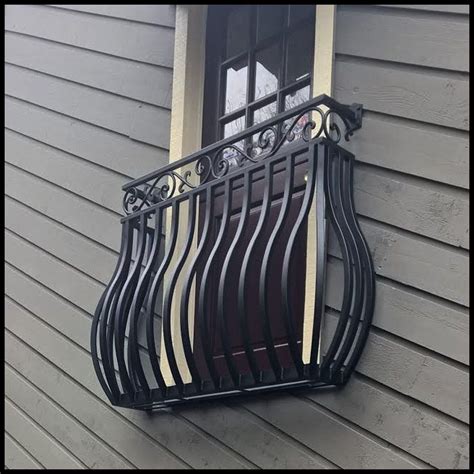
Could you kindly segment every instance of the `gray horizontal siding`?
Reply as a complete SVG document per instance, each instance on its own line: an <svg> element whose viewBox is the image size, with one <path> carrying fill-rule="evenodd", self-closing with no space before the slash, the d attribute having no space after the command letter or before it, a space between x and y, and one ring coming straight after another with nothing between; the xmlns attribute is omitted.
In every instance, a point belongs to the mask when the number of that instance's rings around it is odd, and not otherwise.
<svg viewBox="0 0 474 474"><path fill-rule="evenodd" d="M335 97L344 102L362 102L366 111L363 125L348 145L358 158L355 176L355 199L363 230L373 254L377 275L377 300L373 328L355 376L343 391L322 393L310 391L278 394L175 410L150 417L145 414L111 407L92 371L89 336L91 318L97 301L115 266L120 239L121 185L168 162L174 23L174 7L161 5L8 5L6 12L6 95L5 99L6 187L6 287L6 468L147 468L460 468L468 466L468 211L467 12L464 6L339 6L337 15ZM341 260L331 237L328 271L326 332L333 329L340 307Z"/></svg>
<svg viewBox="0 0 474 474"><path fill-rule="evenodd" d="M84 464L77 460L77 458L69 452L34 421L29 417L7 396L5 398L5 429L20 442L23 447L29 452L47 469L79 469L84 468Z"/></svg>
<svg viewBox="0 0 474 474"><path fill-rule="evenodd" d="M81 423L64 410L45 393L41 391L8 364L5 369L5 379L6 395L14 398L14 402L23 412L43 426L45 430L57 439L85 465L89 468L109 468L122 469L134 467L119 454L111 449L104 440L99 438Z"/></svg>
<svg viewBox="0 0 474 474"><path fill-rule="evenodd" d="M463 188L469 188L469 141L466 133L451 129L443 128L427 123L420 123L397 116L391 116L367 110L364 114L363 132L358 137L347 144L347 148L353 151L361 162L446 184Z"/></svg>
<svg viewBox="0 0 474 474"><path fill-rule="evenodd" d="M421 10L424 12L440 12L444 13L467 14L469 13L469 5L464 4L458 5L444 5L434 4L430 5L424 4L414 5L404 4L402 5L378 5L380 6L384 6L392 8L412 9L417 10Z"/></svg>
<svg viewBox="0 0 474 474"><path fill-rule="evenodd" d="M5 61L11 64L89 86L96 89L109 92L160 107L170 108L171 104L171 91L172 69L124 60L120 58L50 41L14 33L7 32L5 36ZM86 69L83 64L88 64Z"/></svg>
<svg viewBox="0 0 474 474"><path fill-rule="evenodd" d="M126 19L85 14L79 11L36 5L11 5L6 13L5 26L6 30L53 41L115 56L158 66L171 67L173 62L173 54L174 32L172 28L133 22Z"/></svg>
<svg viewBox="0 0 474 474"><path fill-rule="evenodd" d="M469 81L464 73L426 70L405 64L379 62L363 58L345 57L338 56L336 60L336 84L335 95L342 101L350 103L357 99L361 103L369 110L395 116L465 131L469 130L468 101L468 93Z"/></svg>
<svg viewBox="0 0 474 474"><path fill-rule="evenodd" d="M468 50L466 43L469 33L469 25L467 16L446 17L416 16L412 11L376 9L353 7L344 7L338 14L338 30L336 46L336 50L341 54L370 58L407 64L459 71L468 71ZM363 24L364 28L353 28L353 24ZM377 41L372 40L377 37Z"/></svg>
<svg viewBox="0 0 474 474"><path fill-rule="evenodd" d="M131 20L174 28L175 24L175 10L174 5L138 5L51 5L59 8L63 8L73 10L123 19Z"/></svg>
<svg viewBox="0 0 474 474"><path fill-rule="evenodd" d="M5 440L4 444L5 450L5 467L8 469L44 469L39 462L35 459L5 430Z"/></svg>
<svg viewBox="0 0 474 474"><path fill-rule="evenodd" d="M416 5L368 6L338 6L336 35L335 98L345 103L362 102L365 110L363 127L349 145L359 161L354 176L356 205L363 231L371 248L377 275L377 295L373 329L357 369L358 375L342 393L312 394L311 398L409 453L437 468L465 468L469 465L468 438L469 409L468 370L469 295L468 142L468 48L469 30L466 6ZM330 239L327 301L330 311L326 330L330 331L337 319L341 303L338 288L342 281L342 268L334 237ZM391 396L407 395L408 406L402 407L403 400L391 401Z"/></svg>
<svg viewBox="0 0 474 474"><path fill-rule="evenodd" d="M139 141L163 148L169 148L169 131L170 113L167 109L153 106L84 86L48 75L20 67L7 64L5 68L5 78L6 82L5 93L9 96L20 99L64 115L71 115L75 118Z"/></svg>

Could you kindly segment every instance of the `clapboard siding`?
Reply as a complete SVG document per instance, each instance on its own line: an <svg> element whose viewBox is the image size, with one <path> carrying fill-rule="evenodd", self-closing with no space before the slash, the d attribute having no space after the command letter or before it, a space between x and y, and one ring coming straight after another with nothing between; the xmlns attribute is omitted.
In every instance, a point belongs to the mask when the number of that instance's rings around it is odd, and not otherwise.
<svg viewBox="0 0 474 474"><path fill-rule="evenodd" d="M388 280L378 275L376 281L376 298L373 325L383 330L436 352L454 360L469 365L469 316L467 310L456 305L447 304L445 300L433 296L425 292L420 292L392 280ZM342 276L342 262L336 259L329 258L327 281L326 304L331 308L339 310L341 305L340 293L339 289Z"/></svg>
<svg viewBox="0 0 474 474"><path fill-rule="evenodd" d="M113 250L118 251L120 242L120 227L119 218L113 213L85 199L49 183L12 166L7 163L5 167L6 184L5 189L7 195L32 207L52 218L64 223L69 227L91 238Z"/></svg>
<svg viewBox="0 0 474 474"><path fill-rule="evenodd" d="M350 416L351 420L369 431L389 441L398 447L431 464L441 468L467 468L469 457L468 451L469 443L469 433L466 428L427 411L418 407L412 401L400 399L393 393L389 393L383 388L366 379L362 378L356 374L348 384L347 389L339 391L326 391L320 395L310 391L305 395L316 403L324 406L345 417Z"/></svg>
<svg viewBox="0 0 474 474"><path fill-rule="evenodd" d="M51 146L120 173L134 178L146 174L154 169L167 163L168 159L167 150L159 149L149 145L131 140L127 137L67 116L62 115L17 99L6 97L5 104L5 123L8 128ZM55 133L50 133L53 128Z"/></svg>
<svg viewBox="0 0 474 474"><path fill-rule="evenodd" d="M321 392L305 390L181 408L154 415L111 407L92 370L89 335L92 314L115 266L119 249L122 184L166 164L168 159L175 7L168 5L8 5L5 24L5 150L6 402L5 467L11 468L251 468L322 469L353 468L468 468L469 273L468 180L468 7L463 5L338 5L336 30L335 97L343 103L364 103L364 122L347 146L356 155L355 196L357 212L375 262L377 296L374 323L355 375L344 390ZM339 315L342 266L332 230L329 247L325 335L332 331ZM154 324L159 338L161 319Z"/></svg>
<svg viewBox="0 0 474 474"><path fill-rule="evenodd" d="M111 449L99 438L77 421L44 393L39 390L24 377L7 364L5 370L5 385L6 395L14 400L15 404L25 413L35 420L48 432L61 442L69 451L74 453L88 468L106 468L125 469L134 467L119 454Z"/></svg>
<svg viewBox="0 0 474 474"><path fill-rule="evenodd" d="M103 54L41 39L14 33L5 34L5 62L79 83L161 107L171 107L171 91L172 69L129 61Z"/></svg>
<svg viewBox="0 0 474 474"><path fill-rule="evenodd" d="M417 179L408 179L395 173L358 166L354 172L354 195L355 203L358 213L376 220L463 248L469 248L468 221L469 208L468 191L447 188L436 183L427 183Z"/></svg>
<svg viewBox="0 0 474 474"><path fill-rule="evenodd" d="M336 71L335 98L344 103L360 102L369 110L466 131L469 130L468 97L469 82L466 76L457 72L427 71L422 68L351 57L336 57Z"/></svg>
<svg viewBox="0 0 474 474"><path fill-rule="evenodd" d="M393 10L373 9L356 6L344 6L339 11L337 21L336 52L338 53L383 60L460 71L468 71L468 55L469 27L468 18L462 17L435 18L427 16L423 17L415 16L410 12ZM358 24L358 28L352 27L352 23Z"/></svg>
<svg viewBox="0 0 474 474"><path fill-rule="evenodd" d="M467 6L422 5L366 6L338 6L336 33L335 98L345 103L362 102L366 111L360 135L349 144L359 163L354 172L356 208L373 257L377 275L374 326L357 369L358 373L344 391L308 395L311 399L437 468L469 468L469 400L468 379L469 349L469 269L468 134L469 127L468 104L468 23ZM326 304L334 309L328 312L326 331L334 330L341 302L337 289L343 280L340 253L331 230ZM451 381L447 385L443 371ZM435 414L427 406L438 409Z"/></svg>
<svg viewBox="0 0 474 474"><path fill-rule="evenodd" d="M16 167L20 168L48 181L56 184L70 191L96 203L118 214L122 213L121 200L121 186L130 179L85 161L80 160L73 156L6 129L5 138L6 161Z"/></svg>
<svg viewBox="0 0 474 474"><path fill-rule="evenodd" d="M173 5L139 5L51 5L51 6L101 15L159 25L166 26L174 28L175 22L175 9Z"/></svg>
<svg viewBox="0 0 474 474"><path fill-rule="evenodd" d="M5 450L5 462L9 469L44 469L44 467L35 459L14 439L11 436L6 430L5 432L5 440L4 444Z"/></svg>
<svg viewBox="0 0 474 474"><path fill-rule="evenodd" d="M450 300L465 306L469 306L468 280L469 270L469 257L467 252L408 235L402 231L385 227L378 223L365 221L360 219L363 232L369 244L377 274ZM329 241L329 252L333 255L340 255L334 236L331 231L332 237ZM431 275L428 280L427 275Z"/></svg>
<svg viewBox="0 0 474 474"><path fill-rule="evenodd" d="M5 227L41 248L63 260L79 270L104 283L108 281L115 267L117 259L117 253L98 245L88 238L74 231L17 201L5 196ZM26 221L29 225L25 226Z"/></svg>
<svg viewBox="0 0 474 474"><path fill-rule="evenodd" d="M174 29L170 28L127 21L126 19L106 18L102 16L85 14L81 12L35 5L10 5L6 12L5 25L6 30L46 39L115 56L160 66L171 67L173 62Z"/></svg>
<svg viewBox="0 0 474 474"><path fill-rule="evenodd" d="M146 143L167 149L169 145L169 130L170 112L166 109L138 102L134 100L105 92L24 68L7 64L5 68L6 94L32 103L57 112L107 129Z"/></svg>
<svg viewBox="0 0 474 474"><path fill-rule="evenodd" d="M458 5L426 5L428 4L412 5L408 4L398 5L392 4L394 5L378 5L383 7L396 8L408 9L421 10L431 12L437 12L463 14L469 14L469 5L464 4Z"/></svg>
<svg viewBox="0 0 474 474"><path fill-rule="evenodd" d="M21 411L7 396L5 399L5 429L10 433L47 469L83 469L85 466L67 451L35 422Z"/></svg>
<svg viewBox="0 0 474 474"><path fill-rule="evenodd" d="M356 140L352 140L345 146L355 154L360 162L378 166L383 168L417 176L434 181L464 188L469 188L469 141L467 133L451 129L445 129L431 124L416 122L400 117L390 116L367 111L364 114L363 132L358 136Z"/></svg>

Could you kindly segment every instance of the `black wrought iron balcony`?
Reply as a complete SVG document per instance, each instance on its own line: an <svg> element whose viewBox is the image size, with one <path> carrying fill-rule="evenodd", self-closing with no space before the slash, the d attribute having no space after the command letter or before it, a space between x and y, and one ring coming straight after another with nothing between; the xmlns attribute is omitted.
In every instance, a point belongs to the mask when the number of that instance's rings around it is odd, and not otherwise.
<svg viewBox="0 0 474 474"><path fill-rule="evenodd" d="M183 402L280 389L344 384L356 365L366 340L373 313L375 293L374 271L370 253L357 221L352 192L354 156L338 144L362 125L362 105L345 106L323 95L125 185L122 243L117 267L97 307L92 326L91 345L94 366L101 385L113 405L149 410ZM344 275L341 288L342 308L332 333L323 331L326 253L329 224L333 227L340 249Z"/></svg>

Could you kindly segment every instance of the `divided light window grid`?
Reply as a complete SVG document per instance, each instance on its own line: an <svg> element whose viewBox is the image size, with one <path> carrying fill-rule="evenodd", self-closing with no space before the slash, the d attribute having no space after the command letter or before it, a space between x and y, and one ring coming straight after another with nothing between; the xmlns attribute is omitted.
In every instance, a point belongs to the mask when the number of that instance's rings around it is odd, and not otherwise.
<svg viewBox="0 0 474 474"><path fill-rule="evenodd" d="M219 49L219 71L217 88L219 96L217 109L218 139L226 138L236 134L251 126L264 121L280 113L303 103L310 99L314 45L315 5L248 5L234 7L227 15L224 39Z"/></svg>

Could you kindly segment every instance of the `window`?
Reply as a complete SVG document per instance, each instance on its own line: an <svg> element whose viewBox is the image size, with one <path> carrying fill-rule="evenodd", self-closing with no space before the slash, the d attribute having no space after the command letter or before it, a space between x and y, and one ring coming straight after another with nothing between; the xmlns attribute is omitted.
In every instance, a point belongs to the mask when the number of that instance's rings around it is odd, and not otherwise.
<svg viewBox="0 0 474 474"><path fill-rule="evenodd" d="M311 83L314 55L315 5L235 5L223 7L211 6L208 14L206 52L206 78L204 106L203 139L204 146L237 133L276 114L305 102L311 97Z"/></svg>

